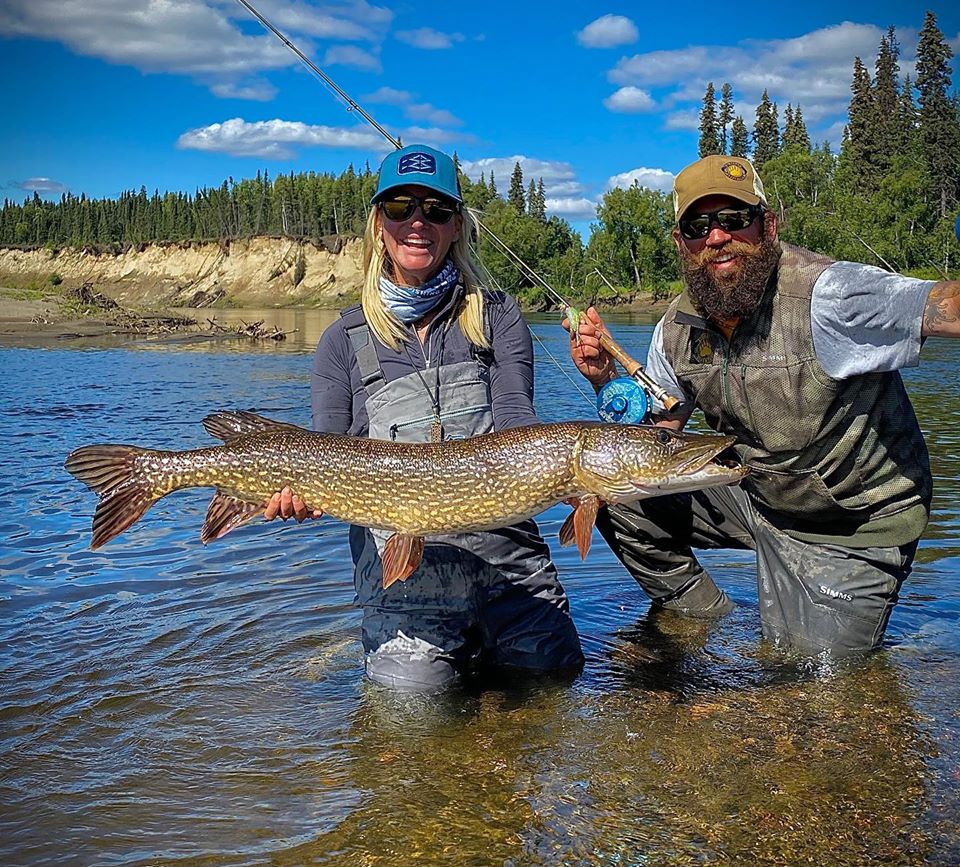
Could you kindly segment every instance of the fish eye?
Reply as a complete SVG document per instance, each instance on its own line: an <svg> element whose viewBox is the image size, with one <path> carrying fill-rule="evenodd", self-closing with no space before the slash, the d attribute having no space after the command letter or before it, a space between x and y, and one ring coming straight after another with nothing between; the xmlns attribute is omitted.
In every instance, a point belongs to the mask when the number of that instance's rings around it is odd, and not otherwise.
<svg viewBox="0 0 960 867"><path fill-rule="evenodd" d="M672 438L669 432L663 428L659 428L656 432L655 436L657 440L660 444L666 445L671 442Z"/></svg>

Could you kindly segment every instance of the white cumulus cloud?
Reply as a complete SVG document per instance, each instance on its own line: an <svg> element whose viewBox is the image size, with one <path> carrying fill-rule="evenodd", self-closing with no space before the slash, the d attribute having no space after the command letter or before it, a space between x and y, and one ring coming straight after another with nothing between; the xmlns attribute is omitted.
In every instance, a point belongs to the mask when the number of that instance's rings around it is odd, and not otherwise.
<svg viewBox="0 0 960 867"><path fill-rule="evenodd" d="M365 96L364 100L369 103L387 104L394 105L403 105L410 102L413 98L412 92L396 89L388 86L384 86L379 88L375 91Z"/></svg>
<svg viewBox="0 0 960 867"><path fill-rule="evenodd" d="M396 89L385 85L372 93L365 96L364 101L368 103L386 104L400 107L407 118L413 121L422 122L438 126L462 126L462 120L446 109L438 108L429 103L415 102L415 96L412 92Z"/></svg>
<svg viewBox="0 0 960 867"><path fill-rule="evenodd" d="M657 168L640 167L620 173L609 178L607 182L607 189L611 190L615 188L629 188L635 184L655 191L669 193L672 189L674 176L671 172Z"/></svg>
<svg viewBox="0 0 960 867"><path fill-rule="evenodd" d="M277 159L291 159L296 155L295 146L306 147L349 148L378 152L384 150L385 140L373 130L366 127L347 128L305 124L301 122L276 119L266 121L248 122L240 118L233 119L184 132L177 140L177 148L244 156Z"/></svg>
<svg viewBox="0 0 960 867"><path fill-rule="evenodd" d="M845 114L850 98L850 86L854 56L860 56L871 72L884 28L846 21L788 39L744 39L732 45L694 45L680 49L652 51L621 58L607 75L612 84L649 91L657 90L660 105L675 109L665 118L665 127L672 129L697 129L699 121L699 107L708 81L712 81L718 93L722 83L729 82L733 88L738 110L751 127L754 111L765 89L782 110L787 103L800 104L807 124L821 123L825 128ZM902 49L901 74L910 73L917 31L905 29L896 31Z"/></svg>
<svg viewBox="0 0 960 867"><path fill-rule="evenodd" d="M455 43L464 41L465 37L459 33L445 33L427 27L411 30L399 31L395 34L397 39L415 47L428 50L439 50L452 48Z"/></svg>
<svg viewBox="0 0 960 867"><path fill-rule="evenodd" d="M605 107L612 111L620 113L640 113L649 112L656 108L656 103L648 91L632 85L628 85L620 88L604 100Z"/></svg>
<svg viewBox="0 0 960 867"><path fill-rule="evenodd" d="M400 131L404 144L423 143L442 149L446 146L453 143L470 143L476 140L474 136L462 132L433 127L410 126Z"/></svg>
<svg viewBox="0 0 960 867"><path fill-rule="evenodd" d="M498 191L503 196L509 187L515 164L519 163L523 174L525 190L531 181L538 182L542 177L544 184L546 212L572 220L586 220L595 216L596 202L586 197L584 184L579 181L572 166L568 162L543 160L523 155L515 155L507 157L489 157L473 160L461 160L461 169L473 180L478 180L482 172L488 181L492 171L496 180Z"/></svg>
<svg viewBox="0 0 960 867"><path fill-rule="evenodd" d="M611 14L606 14L593 21L576 34L578 42L586 47L597 48L603 48L629 44L637 41L639 34L636 26L632 20L623 16Z"/></svg>
<svg viewBox="0 0 960 867"><path fill-rule="evenodd" d="M13 182L20 189L28 192L47 193L63 193L68 191L68 187L64 184L48 177L33 177L20 181Z"/></svg>
<svg viewBox="0 0 960 867"><path fill-rule="evenodd" d="M383 70L378 54L373 50L366 50L354 45L337 45L329 48L324 55L323 66L342 65L366 71L379 73Z"/></svg>
<svg viewBox="0 0 960 867"><path fill-rule="evenodd" d="M231 81L216 83L210 87L211 92L218 97L260 101L270 101L276 94L276 88L267 81L254 80L245 82Z"/></svg>
<svg viewBox="0 0 960 867"><path fill-rule="evenodd" d="M699 130L699 118L700 110L695 108L672 112L667 115L664 124L665 128L669 129L690 130ZM748 125L750 125L750 121L745 119Z"/></svg>
<svg viewBox="0 0 960 867"><path fill-rule="evenodd" d="M504 191L509 184L515 164L520 164L526 186L532 180L536 181L543 178L545 191L548 196L564 197L583 192L583 185L576 179L576 175L571 165L565 162L541 160L521 155L507 157L489 157L471 161L467 160L461 161L461 168L467 176L474 180L478 180L482 172L488 178L493 171L500 191Z"/></svg>
<svg viewBox="0 0 960 867"><path fill-rule="evenodd" d="M138 69L143 72L187 75L211 89L216 95L257 100L266 99L271 86L251 79L258 74L297 64L296 58L276 37L263 30L239 4L217 0L5 0L0 5L0 35L50 40L62 43L75 53ZM309 56L315 53L314 40L368 42L372 51L379 47L393 18L393 12L361 0L348 0L342 3L308 3L301 0L275 0L266 11L271 19ZM379 70L379 60L368 52L365 62L355 56L350 64Z"/></svg>
<svg viewBox="0 0 960 867"><path fill-rule="evenodd" d="M558 198L549 197L545 198L545 209L549 214L558 216L571 221L582 221L592 219L596 217L597 202L584 197L562 197Z"/></svg>

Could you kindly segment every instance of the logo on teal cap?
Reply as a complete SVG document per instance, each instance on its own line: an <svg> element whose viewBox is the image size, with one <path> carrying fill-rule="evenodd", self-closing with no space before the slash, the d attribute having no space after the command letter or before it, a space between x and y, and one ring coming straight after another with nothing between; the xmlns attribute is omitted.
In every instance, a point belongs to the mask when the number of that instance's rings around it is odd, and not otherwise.
<svg viewBox="0 0 960 867"><path fill-rule="evenodd" d="M456 167L452 158L440 151L425 145L410 145L389 154L384 158L379 171L377 189L370 203L375 203L389 191L399 186L418 185L432 190L458 203L463 203Z"/></svg>
<svg viewBox="0 0 960 867"><path fill-rule="evenodd" d="M436 161L434 157L429 154L419 151L403 155L398 162L397 173L401 175L411 173L436 174Z"/></svg>

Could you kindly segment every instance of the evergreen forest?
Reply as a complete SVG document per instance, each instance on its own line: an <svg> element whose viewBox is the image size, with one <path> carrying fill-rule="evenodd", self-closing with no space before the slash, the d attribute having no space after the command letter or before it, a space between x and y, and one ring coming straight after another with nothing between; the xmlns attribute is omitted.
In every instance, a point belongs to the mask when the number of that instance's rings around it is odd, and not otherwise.
<svg viewBox="0 0 960 867"><path fill-rule="evenodd" d="M851 73L849 110L842 141L836 153L828 142L812 143L800 104L780 108L764 91L751 122L734 112L734 93L729 83L706 83L699 123L699 155L726 154L751 158L763 179L770 207L780 216L781 239L828 255L936 279L960 276L960 247L955 228L960 212L960 97L952 88L953 52L929 11L920 30L914 79L901 76L896 31L891 27L881 39L874 70L855 57ZM218 187L197 189L195 193L130 191L115 198L93 199L66 193L56 202L36 195L20 204L5 200L0 215L0 246L116 249L158 241L227 240L261 235L316 239L331 235L362 235L376 179L368 164L359 172L352 165L339 175L313 172L226 180ZM525 179L518 163L508 181L494 177L462 178L465 203L478 211L485 225L539 275L565 295L609 302L646 292L662 298L676 288L678 275L672 239L673 211L669 194L637 186L612 189L601 197L586 245L566 220L548 215L543 179ZM519 296L527 306L548 306L544 291L516 268L493 240L481 232L480 255L497 284Z"/></svg>

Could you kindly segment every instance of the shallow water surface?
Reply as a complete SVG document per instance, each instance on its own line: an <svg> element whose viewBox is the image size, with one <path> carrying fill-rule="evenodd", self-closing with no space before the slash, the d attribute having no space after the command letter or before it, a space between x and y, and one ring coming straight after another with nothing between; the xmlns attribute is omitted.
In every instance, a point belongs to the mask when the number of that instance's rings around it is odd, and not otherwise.
<svg viewBox="0 0 960 867"><path fill-rule="evenodd" d="M217 408L245 408L297 423L309 424L309 350L330 314L297 310L298 331L282 344L252 345L237 341L145 341L125 348L0 349L4 382L0 397L5 446L0 457L0 864L457 864L950 863L960 863L960 596L956 584L960 520L957 374L960 344L930 340L922 367L905 375L931 449L937 488L934 515L881 652L854 663L781 660L760 645L753 556L739 551L703 555L712 572L738 603L735 613L714 624L649 613L646 599L598 537L585 564L555 541L567 508L552 508L539 520L560 567L587 656L586 671L571 683L494 684L435 698L395 695L364 682L345 526L328 520L305 525L256 523L204 548L197 540L208 498L203 491L182 491L157 504L143 521L96 553L87 548L95 498L61 468L66 453L82 443L116 440L183 449L211 443L199 421ZM592 409L548 356L564 360L566 338L554 319L537 319L538 409L545 420L592 416ZM641 358L653 323L622 318L613 330Z"/></svg>

